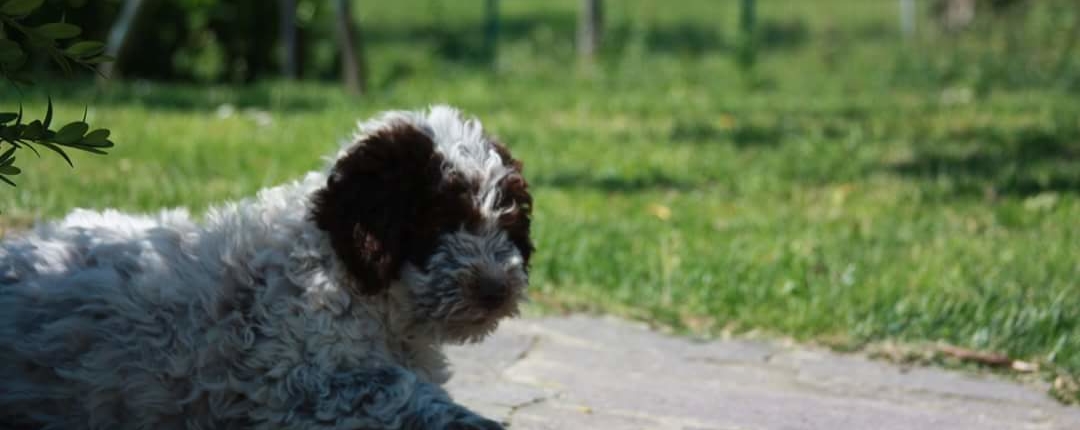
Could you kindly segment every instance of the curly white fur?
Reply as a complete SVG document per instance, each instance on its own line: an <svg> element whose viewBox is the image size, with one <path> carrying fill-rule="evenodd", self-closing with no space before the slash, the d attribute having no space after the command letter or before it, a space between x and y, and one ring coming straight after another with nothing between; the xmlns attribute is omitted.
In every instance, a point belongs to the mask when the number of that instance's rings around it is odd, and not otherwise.
<svg viewBox="0 0 1080 430"><path fill-rule="evenodd" d="M478 122L464 119L452 108L436 107L427 112L393 112L361 125L360 138L390 124L408 123L425 131L449 163L444 167L478 179L482 184L475 199L488 220L479 229L462 229L442 237L426 268L406 263L398 282L385 293L362 297L350 292L351 278L329 245L327 234L309 220L310 195L327 182L328 172L311 172L298 181L260 191L255 197L211 208L200 221L180 209L144 215L77 210L58 222L46 223L2 243L0 256L0 427L59 429L206 429L231 428L362 429L389 428L500 428L453 402L439 386L449 376L440 343L476 339L493 329L495 324L466 328L447 324L462 301L438 267L485 267L513 286L515 302L527 283L520 252L510 244L496 223L497 184L507 173Z"/></svg>

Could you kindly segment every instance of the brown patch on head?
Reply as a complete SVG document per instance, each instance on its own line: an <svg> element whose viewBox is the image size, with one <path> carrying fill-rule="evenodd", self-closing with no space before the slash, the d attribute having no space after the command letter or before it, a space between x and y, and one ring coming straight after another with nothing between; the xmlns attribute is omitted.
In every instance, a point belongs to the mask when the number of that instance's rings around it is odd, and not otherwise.
<svg viewBox="0 0 1080 430"><path fill-rule="evenodd" d="M523 169L523 163L513 158L508 149L503 143L495 138L488 136L487 138L489 142L491 142L496 152L499 156L505 166L509 166L516 172L520 174Z"/></svg>
<svg viewBox="0 0 1080 430"><path fill-rule="evenodd" d="M500 208L513 207L513 209L500 216L499 223L505 230L509 238L517 247L523 258L525 266L527 269L531 255L535 249L530 237L532 201L531 195L528 191L528 184L523 175L523 163L512 157L506 146L493 138L489 138L502 161L504 166L509 166L512 172L500 181L499 200L496 206Z"/></svg>
<svg viewBox="0 0 1080 430"><path fill-rule="evenodd" d="M333 167L326 186L313 194L311 216L318 227L328 233L332 247L350 274L358 280L358 294L373 294L383 291L400 275L401 266L407 261L422 267L437 245L438 235L480 222L480 214L471 201L476 187L457 174L444 174L444 159L435 149L434 143L428 135L410 124L398 123L374 132L355 144Z"/></svg>

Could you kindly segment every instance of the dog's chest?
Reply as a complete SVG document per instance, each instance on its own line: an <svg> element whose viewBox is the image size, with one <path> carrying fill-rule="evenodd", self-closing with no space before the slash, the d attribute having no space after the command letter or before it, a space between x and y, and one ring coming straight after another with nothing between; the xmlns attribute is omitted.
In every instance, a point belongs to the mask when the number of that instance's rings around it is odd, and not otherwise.
<svg viewBox="0 0 1080 430"><path fill-rule="evenodd" d="M445 355L438 347L433 346L429 343L415 340L398 342L392 353L398 363L412 371L428 382L441 385L447 381L450 376Z"/></svg>

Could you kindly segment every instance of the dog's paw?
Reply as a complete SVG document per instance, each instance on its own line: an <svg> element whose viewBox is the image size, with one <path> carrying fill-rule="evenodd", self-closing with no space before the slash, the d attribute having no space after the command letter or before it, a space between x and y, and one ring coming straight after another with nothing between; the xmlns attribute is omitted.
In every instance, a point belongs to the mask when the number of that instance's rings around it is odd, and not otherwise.
<svg viewBox="0 0 1080 430"><path fill-rule="evenodd" d="M495 421L487 419L477 415L467 415L456 419L445 426L445 430L505 430L504 426Z"/></svg>

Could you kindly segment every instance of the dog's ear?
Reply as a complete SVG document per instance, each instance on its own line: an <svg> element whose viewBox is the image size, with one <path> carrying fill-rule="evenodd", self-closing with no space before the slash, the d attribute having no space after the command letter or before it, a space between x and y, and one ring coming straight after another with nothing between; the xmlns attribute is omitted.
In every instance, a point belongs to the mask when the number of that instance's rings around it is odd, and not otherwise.
<svg viewBox="0 0 1080 430"><path fill-rule="evenodd" d="M444 158L435 151L434 143L428 135L408 122L398 121L383 126L362 136L332 167L325 186L312 195L311 217L318 227L328 233L332 247L351 275L357 279L360 294L375 294L387 288L399 275L402 264L420 249L433 245L416 242L420 240L434 241L433 235L416 231L418 220L430 213L428 205L439 186Z"/></svg>
<svg viewBox="0 0 1080 430"><path fill-rule="evenodd" d="M532 204L532 197L528 189L528 184L523 175L523 163L512 157L507 147L496 139L490 139L504 166L508 167L511 171L499 182L499 201L496 205L501 208L506 207L512 208L501 215L498 222L505 230L509 238L520 251L527 269L534 247L530 235Z"/></svg>

